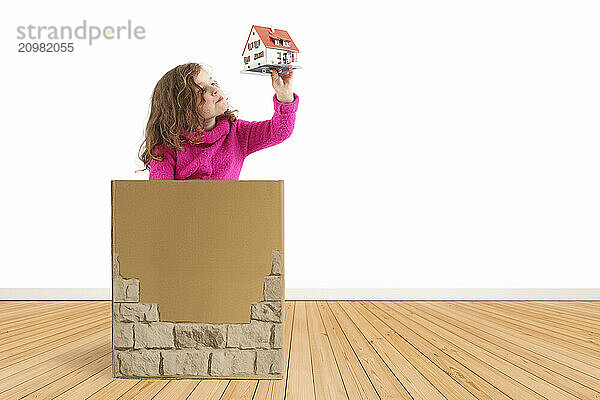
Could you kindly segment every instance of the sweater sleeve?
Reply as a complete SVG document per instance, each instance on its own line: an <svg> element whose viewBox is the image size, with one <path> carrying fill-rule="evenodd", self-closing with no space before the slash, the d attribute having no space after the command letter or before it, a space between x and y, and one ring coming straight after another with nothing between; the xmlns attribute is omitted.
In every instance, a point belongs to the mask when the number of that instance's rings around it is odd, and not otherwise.
<svg viewBox="0 0 600 400"><path fill-rule="evenodd" d="M294 97L294 101L290 103L283 103L278 101L275 94L273 97L274 107L274 116L269 120L257 122L251 121L238 120L238 132L242 146L245 146L245 156L260 150L273 146L282 142L291 136L294 127L299 98L297 94L293 93Z"/></svg>
<svg viewBox="0 0 600 400"><path fill-rule="evenodd" d="M154 158L150 163L149 180L174 180L176 160L176 150L168 148L164 145L158 145L155 152L157 155L161 153L164 157L163 161L154 160Z"/></svg>

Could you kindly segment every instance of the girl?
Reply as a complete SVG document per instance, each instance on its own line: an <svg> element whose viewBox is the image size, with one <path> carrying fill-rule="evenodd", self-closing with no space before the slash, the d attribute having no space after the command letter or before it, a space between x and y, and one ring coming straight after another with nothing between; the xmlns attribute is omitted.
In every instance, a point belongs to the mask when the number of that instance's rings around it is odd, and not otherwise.
<svg viewBox="0 0 600 400"><path fill-rule="evenodd" d="M271 68L272 85L275 91L274 99L274 114L270 121L252 122L236 119L235 110L230 110L223 92L217 83L201 65L196 63L189 63L176 67L165 74L158 82L152 94L150 115L145 132L145 138L138 155L145 167L142 171L150 168L149 180L188 180L192 179L215 180L238 180L245 157L254 152L281 143L291 135L294 127L299 98L292 90L293 71L280 75Z"/></svg>

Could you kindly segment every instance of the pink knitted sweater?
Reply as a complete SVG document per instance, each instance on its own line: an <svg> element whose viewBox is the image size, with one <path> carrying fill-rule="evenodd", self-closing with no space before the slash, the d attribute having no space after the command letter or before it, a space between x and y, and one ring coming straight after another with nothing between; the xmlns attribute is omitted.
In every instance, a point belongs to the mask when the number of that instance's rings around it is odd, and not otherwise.
<svg viewBox="0 0 600 400"><path fill-rule="evenodd" d="M291 135L295 124L295 118L299 100L298 96L294 92L294 101L290 103L281 103L273 95L274 109L274 114L270 121L252 122L237 119L232 125L224 115L218 116L215 127L203 135L193 132L182 132L182 146L186 152L169 148L164 145L157 146L156 153L165 155L163 161L152 160L150 164L149 180L238 180L245 157L254 152L281 143ZM204 143L194 144L194 142L203 141Z"/></svg>

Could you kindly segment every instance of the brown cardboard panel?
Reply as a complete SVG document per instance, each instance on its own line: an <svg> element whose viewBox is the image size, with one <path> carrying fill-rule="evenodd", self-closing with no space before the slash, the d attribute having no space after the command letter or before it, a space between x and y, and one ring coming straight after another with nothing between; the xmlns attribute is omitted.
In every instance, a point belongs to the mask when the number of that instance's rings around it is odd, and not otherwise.
<svg viewBox="0 0 600 400"><path fill-rule="evenodd" d="M188 321L218 323L250 322L250 303L262 300L263 279L270 271L271 249L283 249L283 181L113 181L114 218L113 222L114 252L119 255L121 275L140 279L140 302L159 304L161 321Z"/></svg>
<svg viewBox="0 0 600 400"><path fill-rule="evenodd" d="M283 221L283 181L112 181L112 193L113 377L147 378L192 377L278 379L282 377L282 344L284 320Z"/></svg>

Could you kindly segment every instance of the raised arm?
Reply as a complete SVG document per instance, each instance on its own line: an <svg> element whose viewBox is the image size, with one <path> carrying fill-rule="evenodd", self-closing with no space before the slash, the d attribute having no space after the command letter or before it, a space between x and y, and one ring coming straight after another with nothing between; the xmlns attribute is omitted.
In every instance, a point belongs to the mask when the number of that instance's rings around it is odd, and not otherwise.
<svg viewBox="0 0 600 400"><path fill-rule="evenodd" d="M294 100L290 103L283 103L278 100L275 94L273 97L274 107L274 116L269 120L257 122L252 121L237 120L238 128L237 128L241 143L246 146L245 151L246 156L259 150L273 146L282 142L291 136L295 124L296 112L298 107L299 99L297 94L293 92Z"/></svg>
<svg viewBox="0 0 600 400"><path fill-rule="evenodd" d="M176 160L176 150L167 147L163 145L158 145L155 152L157 155L161 153L164 157L163 161L154 160L154 158L150 163L149 180L174 180Z"/></svg>

